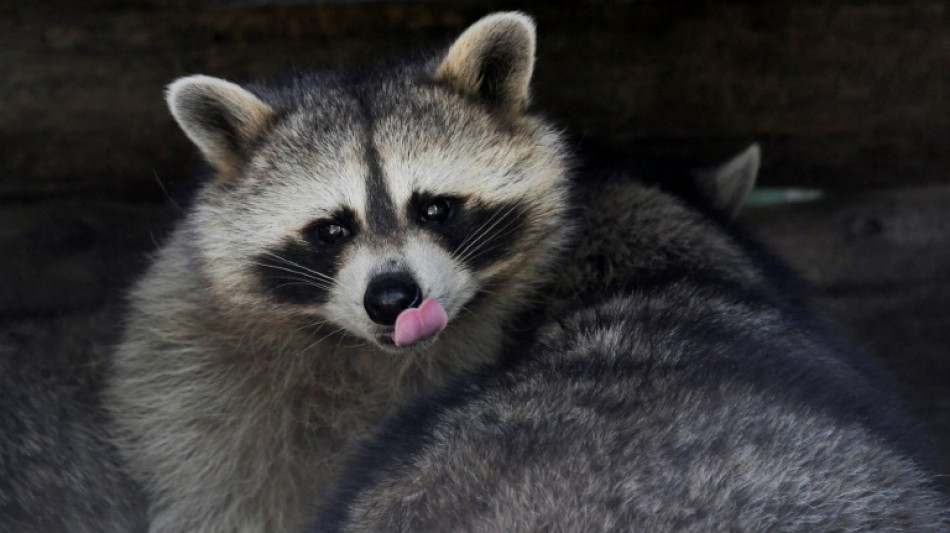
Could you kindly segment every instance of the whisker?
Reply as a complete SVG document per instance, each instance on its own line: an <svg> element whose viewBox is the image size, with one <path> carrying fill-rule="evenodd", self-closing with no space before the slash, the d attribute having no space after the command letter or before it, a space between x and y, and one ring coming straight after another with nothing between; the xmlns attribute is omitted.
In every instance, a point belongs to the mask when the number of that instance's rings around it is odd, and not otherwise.
<svg viewBox="0 0 950 533"><path fill-rule="evenodd" d="M504 214L502 211L497 211L487 220L466 237L453 253L455 255L463 255L467 249L483 235L485 231L496 219L500 219Z"/></svg>
<svg viewBox="0 0 950 533"><path fill-rule="evenodd" d="M273 258L283 262L288 265L298 268L305 272L324 279L331 280L332 282L332 277L320 272L313 270L302 265L287 258L271 252L265 251L266 255Z"/></svg>
<svg viewBox="0 0 950 533"><path fill-rule="evenodd" d="M276 270L279 270L297 275L309 279L321 279L316 277L315 277L304 271L298 270L284 266L267 263L258 262L254 261L250 261L247 263L253 265Z"/></svg>
<svg viewBox="0 0 950 533"><path fill-rule="evenodd" d="M504 219L505 223L501 228L496 231L499 233L508 229L514 224L516 220L508 217L512 213L516 207L512 205L505 211L488 227L481 232L477 240L473 240L464 253L460 255L460 261L467 261L471 259L473 253L474 253L484 246L491 231L494 230ZM475 245L476 241L479 244Z"/></svg>
<svg viewBox="0 0 950 533"><path fill-rule="evenodd" d="M370 343L364 339L353 336L353 340L361 341L354 344L343 344L343 341L348 337L344 335L341 335L337 343L336 348L343 348L347 349L352 348L359 348L364 347L369 345Z"/></svg>
<svg viewBox="0 0 950 533"><path fill-rule="evenodd" d="M340 347L347 348L361 348L369 345L369 342L365 341L363 341L353 344L342 344L338 343L339 348Z"/></svg>
<svg viewBox="0 0 950 533"><path fill-rule="evenodd" d="M271 279L282 280L305 281L317 284L324 287L329 287L330 285L325 283L324 281L313 278L303 276L302 273L294 272L290 272L291 275L276 275Z"/></svg>
<svg viewBox="0 0 950 533"><path fill-rule="evenodd" d="M319 344L325 340L333 335L338 333L345 332L345 328L341 327L331 331L326 335L318 339L306 347L303 351L308 351L315 346Z"/></svg>
<svg viewBox="0 0 950 533"><path fill-rule="evenodd" d="M479 246L472 249L461 261L470 261L482 255L493 247L485 245L491 242L484 239ZM515 228L511 226L516 223L514 220L510 220L507 224L498 230L496 238L501 239L507 238L512 233Z"/></svg>
<svg viewBox="0 0 950 533"><path fill-rule="evenodd" d="M453 254L457 257L465 257L470 250L481 240L486 237L492 229L514 209L513 205L506 211L498 211L484 223L480 226L467 238L463 242Z"/></svg>
<svg viewBox="0 0 950 533"><path fill-rule="evenodd" d="M301 277L298 279L308 279L318 283L324 283L328 285L331 285L334 280L326 276L322 277L317 277L305 272L282 266L265 263L250 261L249 263L260 267L283 271ZM327 284L328 280L331 283Z"/></svg>
<svg viewBox="0 0 950 533"><path fill-rule="evenodd" d="M541 233L540 236L530 239L536 246L540 243L550 238L555 232L555 230L549 230ZM477 251L468 258L466 260L476 259L491 249L490 247L479 251ZM506 232L499 235L499 238L506 238L516 228L511 228ZM547 274L552 276L552 278L558 276L555 274Z"/></svg>
<svg viewBox="0 0 950 533"><path fill-rule="evenodd" d="M309 328L316 326L326 326L331 324L327 319L323 318L317 318L314 321L304 325L297 329L298 332L303 330ZM331 330L329 334L321 338L317 342L321 341L335 333L344 331L346 329L343 327L335 327L335 329ZM312 343L308 348L313 345Z"/></svg>
<svg viewBox="0 0 950 533"><path fill-rule="evenodd" d="M465 257L459 260L467 262L481 256L486 252L490 251L497 247L497 241L495 242L486 239L477 247L473 248ZM495 238L498 239L503 239L508 237L511 232L510 230L507 232L496 233Z"/></svg>
<svg viewBox="0 0 950 533"><path fill-rule="evenodd" d="M294 271L302 275L306 275L313 278L331 282L335 280L331 276L309 269L291 261L284 261L284 264L291 268ZM269 265L273 268L277 268L280 265Z"/></svg>
<svg viewBox="0 0 950 533"><path fill-rule="evenodd" d="M323 290L328 290L329 287L318 285L308 281L297 281L285 283L272 287L274 290L289 286L304 285L310 287L314 287Z"/></svg>
<svg viewBox="0 0 950 533"><path fill-rule="evenodd" d="M316 321L305 324L294 330L295 333L298 333L313 327L325 325L327 322L324 320L316 320Z"/></svg>

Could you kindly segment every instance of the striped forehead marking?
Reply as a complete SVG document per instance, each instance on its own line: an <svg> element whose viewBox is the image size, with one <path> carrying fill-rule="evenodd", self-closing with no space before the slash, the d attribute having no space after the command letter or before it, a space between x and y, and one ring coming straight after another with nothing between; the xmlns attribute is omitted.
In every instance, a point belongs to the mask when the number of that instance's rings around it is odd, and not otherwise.
<svg viewBox="0 0 950 533"><path fill-rule="evenodd" d="M366 193L366 216L369 232L378 236L389 236L395 234L398 224L396 210L383 172L379 154L374 141L375 125L375 119L370 98L364 91L358 91L356 96L362 116L364 127L364 156L366 160L367 175L365 179Z"/></svg>

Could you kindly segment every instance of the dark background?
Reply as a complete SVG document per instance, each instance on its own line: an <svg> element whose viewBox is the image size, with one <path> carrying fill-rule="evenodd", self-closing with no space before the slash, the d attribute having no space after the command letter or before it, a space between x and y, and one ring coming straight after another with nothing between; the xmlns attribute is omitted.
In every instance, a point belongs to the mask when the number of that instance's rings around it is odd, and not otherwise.
<svg viewBox="0 0 950 533"><path fill-rule="evenodd" d="M89 0L85 2L0 0L0 325L9 330L44 332L65 344L93 334L90 320L114 303L177 208L172 201L190 188L198 158L164 108L163 87L179 75L202 73L239 81L272 75L294 67L333 67L445 44L480 16L498 9L520 9L536 17L540 34L533 106L576 134L633 154L716 162L757 140L763 147L762 187L820 189L820 201L753 205L742 218L815 285L819 304L856 344L878 358L899 382L916 416L924 423L945 458L943 472L950 473L950 67L950 1L872 1L573 2L562 8L539 2L329 2Z"/></svg>

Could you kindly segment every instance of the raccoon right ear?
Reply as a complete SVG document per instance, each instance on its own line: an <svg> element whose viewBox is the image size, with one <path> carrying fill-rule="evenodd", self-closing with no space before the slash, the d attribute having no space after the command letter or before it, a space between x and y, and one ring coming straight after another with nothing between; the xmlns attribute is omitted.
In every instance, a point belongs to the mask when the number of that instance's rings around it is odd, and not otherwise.
<svg viewBox="0 0 950 533"><path fill-rule="evenodd" d="M472 25L451 45L445 58L438 68L435 75L437 79L448 83L464 93L495 103L512 112L521 112L528 104L530 80L533 72L535 56L535 25L531 18L519 12L504 12L486 16Z"/></svg>
<svg viewBox="0 0 950 533"><path fill-rule="evenodd" d="M168 86L166 97L169 108L176 121L188 137L201 151L220 176L227 176L240 163L243 151L273 113L273 109L248 91L233 83L209 76L195 75L178 79Z"/></svg>
<svg viewBox="0 0 950 533"><path fill-rule="evenodd" d="M710 169L694 172L695 183L701 194L716 208L733 218L737 216L749 194L754 187L760 166L761 151L757 143L750 146L745 150L725 163Z"/></svg>

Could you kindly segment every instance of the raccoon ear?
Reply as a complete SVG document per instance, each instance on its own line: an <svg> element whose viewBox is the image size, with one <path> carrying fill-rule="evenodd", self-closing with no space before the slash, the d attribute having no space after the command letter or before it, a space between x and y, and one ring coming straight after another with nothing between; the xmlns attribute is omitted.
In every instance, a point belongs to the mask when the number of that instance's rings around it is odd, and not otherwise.
<svg viewBox="0 0 950 533"><path fill-rule="evenodd" d="M484 99L504 107L513 112L521 112L526 106L529 98L528 91L535 61L535 25L531 18L519 12L504 12L486 16L468 28L450 47L446 56L436 71L436 78L452 85L464 93Z"/></svg>
<svg viewBox="0 0 950 533"><path fill-rule="evenodd" d="M166 97L171 114L187 136L200 150L220 175L228 175L240 161L242 152L259 131L273 111L270 107L248 91L233 83L209 76L196 75L178 79L168 86Z"/></svg>
<svg viewBox="0 0 950 533"><path fill-rule="evenodd" d="M750 192L754 187L760 166L761 152L759 144L753 144L741 153L725 163L710 169L698 171L694 173L695 182L699 192L707 198L715 207L733 218L737 216Z"/></svg>

